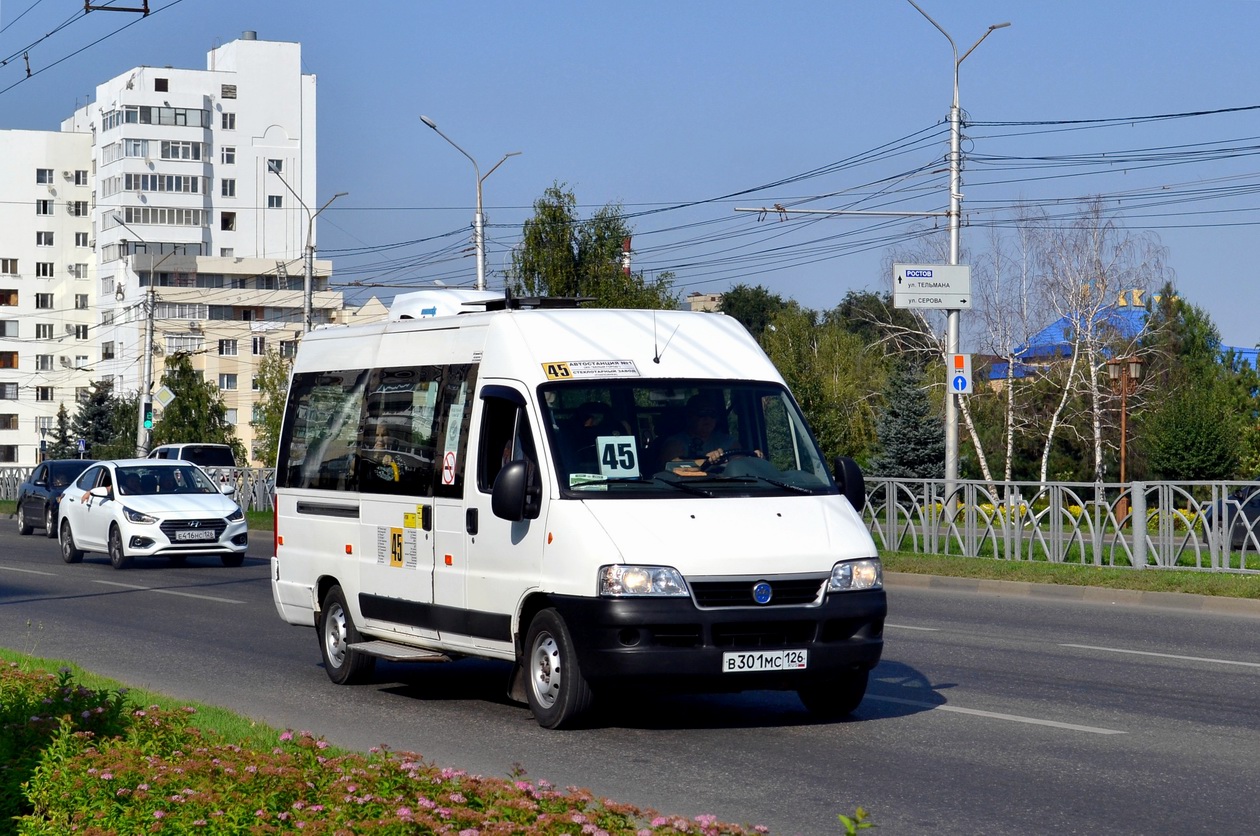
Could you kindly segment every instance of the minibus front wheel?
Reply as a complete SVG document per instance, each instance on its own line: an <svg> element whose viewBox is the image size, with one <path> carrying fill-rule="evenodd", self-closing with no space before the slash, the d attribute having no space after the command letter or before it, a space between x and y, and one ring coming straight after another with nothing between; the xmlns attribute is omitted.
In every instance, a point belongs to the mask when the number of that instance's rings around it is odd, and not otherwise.
<svg viewBox="0 0 1260 836"><path fill-rule="evenodd" d="M523 663L527 685L527 697L530 708L540 726L550 729L563 728L590 708L593 698L592 691L580 671L572 639L563 617L552 607L538 613L531 622L525 645L526 653Z"/></svg>
<svg viewBox="0 0 1260 836"><path fill-rule="evenodd" d="M339 585L333 585L326 594L321 607L318 631L321 651L329 678L336 684L353 684L363 682L370 678L375 666L375 658L352 650L349 645L362 640L353 622L345 601L344 593Z"/></svg>

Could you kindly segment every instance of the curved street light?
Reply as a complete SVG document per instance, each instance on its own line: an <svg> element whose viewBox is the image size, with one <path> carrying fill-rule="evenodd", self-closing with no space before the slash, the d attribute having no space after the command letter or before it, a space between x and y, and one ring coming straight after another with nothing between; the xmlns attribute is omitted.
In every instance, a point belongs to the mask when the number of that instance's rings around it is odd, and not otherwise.
<svg viewBox="0 0 1260 836"><path fill-rule="evenodd" d="M445 140L468 159L473 165L476 178L476 210L474 220L474 241L477 263L477 276L475 288L479 290L486 290L485 271L485 254L483 201L482 184L500 165L510 157L521 155L520 151L508 152L483 176L475 159L466 151L442 132L433 120L424 115L420 115L421 121Z"/></svg>

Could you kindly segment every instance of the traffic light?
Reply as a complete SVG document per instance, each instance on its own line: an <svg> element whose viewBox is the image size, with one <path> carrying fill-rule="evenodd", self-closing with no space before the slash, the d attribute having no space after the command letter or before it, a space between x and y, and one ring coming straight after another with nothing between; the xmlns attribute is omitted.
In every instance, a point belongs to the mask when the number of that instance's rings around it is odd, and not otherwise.
<svg viewBox="0 0 1260 836"><path fill-rule="evenodd" d="M146 401L143 405L143 425L145 429L152 429L153 425L153 407L151 402Z"/></svg>

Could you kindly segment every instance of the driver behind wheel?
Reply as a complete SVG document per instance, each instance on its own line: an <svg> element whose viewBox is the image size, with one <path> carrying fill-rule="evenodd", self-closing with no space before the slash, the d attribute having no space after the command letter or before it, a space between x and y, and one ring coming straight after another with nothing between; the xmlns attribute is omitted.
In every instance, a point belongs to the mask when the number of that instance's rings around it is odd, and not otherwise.
<svg viewBox="0 0 1260 836"><path fill-rule="evenodd" d="M685 425L684 431L669 437L662 448L665 461L693 459L697 465L717 462L727 450L739 447L737 440L718 426L719 417L724 420L725 412L718 398L702 393L688 399L684 413Z"/></svg>

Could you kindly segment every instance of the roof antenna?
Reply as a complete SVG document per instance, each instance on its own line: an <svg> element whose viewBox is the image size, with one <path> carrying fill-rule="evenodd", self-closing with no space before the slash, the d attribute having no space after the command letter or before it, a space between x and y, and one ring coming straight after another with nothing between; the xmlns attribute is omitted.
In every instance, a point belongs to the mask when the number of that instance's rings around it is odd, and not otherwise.
<svg viewBox="0 0 1260 836"><path fill-rule="evenodd" d="M656 311L653 309L654 352L653 362L659 365L661 356L672 340L680 325L676 326L664 346L657 347L656 316Z"/></svg>

